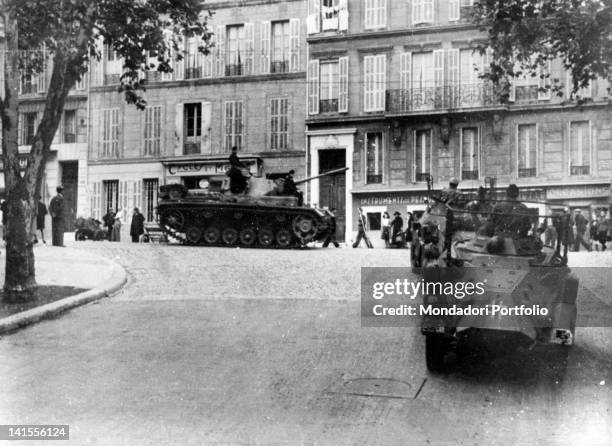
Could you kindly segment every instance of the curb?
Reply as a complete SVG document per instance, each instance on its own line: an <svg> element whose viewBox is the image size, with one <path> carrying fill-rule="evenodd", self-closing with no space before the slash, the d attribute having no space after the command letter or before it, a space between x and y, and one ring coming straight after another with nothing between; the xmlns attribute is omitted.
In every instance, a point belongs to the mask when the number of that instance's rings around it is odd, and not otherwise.
<svg viewBox="0 0 612 446"><path fill-rule="evenodd" d="M105 286L99 287L62 299L9 316L0 320L0 335L2 335L13 332L19 329L46 319L49 319L69 310L111 295L123 287L127 281L127 274L124 268L109 259L101 259L109 264L112 271L111 278Z"/></svg>

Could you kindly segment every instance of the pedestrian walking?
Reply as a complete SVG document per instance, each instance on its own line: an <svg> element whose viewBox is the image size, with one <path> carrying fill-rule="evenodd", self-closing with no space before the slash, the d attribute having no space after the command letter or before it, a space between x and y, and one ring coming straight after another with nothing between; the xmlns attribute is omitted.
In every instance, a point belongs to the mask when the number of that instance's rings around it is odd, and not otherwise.
<svg viewBox="0 0 612 446"><path fill-rule="evenodd" d="M118 215L117 217L116 215L112 228L110 241L117 242L121 241L120 240L121 226L121 220Z"/></svg>
<svg viewBox="0 0 612 446"><path fill-rule="evenodd" d="M602 251L606 251L606 245L607 237L610 226L610 221L606 216L605 211L601 211L600 215L597 220L597 239L602 247Z"/></svg>
<svg viewBox="0 0 612 446"><path fill-rule="evenodd" d="M64 239L65 216L64 217L65 209L65 202L63 194L64 187L60 185L56 187L57 194L52 199L49 206L49 212L52 218L52 245L63 247L64 245Z"/></svg>
<svg viewBox="0 0 612 446"><path fill-rule="evenodd" d="M390 218L389 213L385 211L382 216L381 221L382 228L381 233L381 238L385 243L385 247L387 248L389 247L390 233Z"/></svg>
<svg viewBox="0 0 612 446"><path fill-rule="evenodd" d="M359 207L358 212L358 232L356 240L351 247L356 248L359 246L362 239L366 242L366 246L370 249L374 248L365 231L367 227L365 217L363 211L361 207Z"/></svg>
<svg viewBox="0 0 612 446"><path fill-rule="evenodd" d="M38 202L37 205L36 229L36 230L40 232L41 239L43 244L47 244L44 236L45 218L48 212L46 207L40 195L37 195ZM34 243L38 243L38 241L35 233Z"/></svg>
<svg viewBox="0 0 612 446"><path fill-rule="evenodd" d="M558 236L557 231L551 219L546 219L545 222L546 225L544 231L544 244L547 246L553 247L556 245Z"/></svg>
<svg viewBox="0 0 612 446"><path fill-rule="evenodd" d="M330 232L323 244L322 247L325 248L329 246L329 243L331 243L337 248L339 248L339 244L336 238L336 234L337 226L335 213L337 209L333 208L329 211L333 214L330 220Z"/></svg>
<svg viewBox="0 0 612 446"><path fill-rule="evenodd" d="M391 244L397 247L401 247L404 245L403 224L403 220L400 212L396 211L394 214L394 218L391 223Z"/></svg>
<svg viewBox="0 0 612 446"><path fill-rule="evenodd" d="M581 213L580 209L576 209L574 221L576 226L576 235L574 241L574 251L578 252L581 244L589 251L593 251L592 250L588 243L584 240L584 236L586 232L588 221Z"/></svg>
<svg viewBox="0 0 612 446"><path fill-rule="evenodd" d="M132 242L136 243L140 241L140 237L144 232L144 223L145 219L143 214L139 212L139 208L134 208L134 210L130 227L130 234Z"/></svg>
<svg viewBox="0 0 612 446"><path fill-rule="evenodd" d="M115 215L114 210L111 206L103 217L104 226L107 228L107 238L110 242L112 236L112 232L116 214Z"/></svg>

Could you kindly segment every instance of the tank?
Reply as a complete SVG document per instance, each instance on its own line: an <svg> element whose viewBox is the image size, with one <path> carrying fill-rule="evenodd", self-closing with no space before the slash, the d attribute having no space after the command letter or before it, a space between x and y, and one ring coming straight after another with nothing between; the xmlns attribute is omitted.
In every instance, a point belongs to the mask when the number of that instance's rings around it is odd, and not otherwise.
<svg viewBox="0 0 612 446"><path fill-rule="evenodd" d="M157 216L160 227L171 237L185 244L213 246L229 246L275 248L291 248L302 247L312 242L325 240L330 233L334 216L329 210L301 205L301 193L290 195L284 194L284 180L249 176L245 170L246 190L241 193L232 193L228 177L213 178L206 187L199 189L188 189L182 184L169 184L161 186L158 194ZM294 181L296 185L324 176L342 172L349 168L342 168L302 180Z"/></svg>
<svg viewBox="0 0 612 446"><path fill-rule="evenodd" d="M530 348L537 345L549 352L555 352L555 358L565 358L575 339L578 281L566 263L571 230L569 213L563 212L546 214L530 208L525 204L543 205L547 202L520 202L481 188L478 194L471 195L452 191L431 192L427 209L414 229L411 250L411 262L414 272L420 274L425 284L440 283L484 284L480 293L459 300L443 293L437 287L429 287L422 295L422 307L435 309L421 317L421 331L425 338L425 360L430 371L447 371L459 352L465 352L470 340L483 335L504 339L523 339ZM559 237L545 246L540 236L545 229L545 222L554 226ZM513 314L511 308L519 308Z"/></svg>

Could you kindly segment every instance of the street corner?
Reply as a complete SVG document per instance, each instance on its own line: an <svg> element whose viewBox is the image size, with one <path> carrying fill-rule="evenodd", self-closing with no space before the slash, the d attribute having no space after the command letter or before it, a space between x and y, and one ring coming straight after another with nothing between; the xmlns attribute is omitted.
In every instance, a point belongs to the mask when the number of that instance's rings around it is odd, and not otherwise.
<svg viewBox="0 0 612 446"><path fill-rule="evenodd" d="M127 274L124 268L115 262L98 255L72 248L56 247L46 247L42 249L35 249L37 280L40 288L71 289L82 291L66 297L51 298L23 311L16 312L0 319L0 335L12 332L42 320L52 318L71 309L111 295L121 289L127 281Z"/></svg>

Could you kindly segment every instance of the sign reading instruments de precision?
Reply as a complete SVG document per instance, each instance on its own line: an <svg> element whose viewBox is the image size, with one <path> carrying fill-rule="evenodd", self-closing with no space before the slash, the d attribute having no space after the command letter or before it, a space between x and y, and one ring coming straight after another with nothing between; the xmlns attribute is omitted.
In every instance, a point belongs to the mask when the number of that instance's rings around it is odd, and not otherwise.
<svg viewBox="0 0 612 446"><path fill-rule="evenodd" d="M382 194L363 196L358 199L361 206L393 205L412 204L424 204L426 199L426 195L406 193L386 193Z"/></svg>

